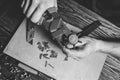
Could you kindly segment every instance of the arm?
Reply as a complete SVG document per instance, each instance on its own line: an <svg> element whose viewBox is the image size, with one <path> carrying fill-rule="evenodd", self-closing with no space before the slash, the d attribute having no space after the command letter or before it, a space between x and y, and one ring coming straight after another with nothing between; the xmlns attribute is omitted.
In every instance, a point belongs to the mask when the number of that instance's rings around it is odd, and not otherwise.
<svg viewBox="0 0 120 80"><path fill-rule="evenodd" d="M101 41L100 44L101 47L99 47L99 51L101 51L105 53L110 53L108 54L114 55L120 57L120 43L118 42L111 42Z"/></svg>
<svg viewBox="0 0 120 80"><path fill-rule="evenodd" d="M114 55L120 57L120 43L110 42L99 40L93 38L87 37L83 37L79 39L80 43L78 43L77 42L76 47L78 47L78 49L68 49L64 47L63 46L63 51L68 54L68 56L75 58L83 58L95 52L101 52Z"/></svg>

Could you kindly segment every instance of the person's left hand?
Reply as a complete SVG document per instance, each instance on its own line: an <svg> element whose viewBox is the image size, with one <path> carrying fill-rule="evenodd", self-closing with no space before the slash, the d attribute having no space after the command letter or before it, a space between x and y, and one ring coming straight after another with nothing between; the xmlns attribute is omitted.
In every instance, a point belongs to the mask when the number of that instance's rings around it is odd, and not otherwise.
<svg viewBox="0 0 120 80"><path fill-rule="evenodd" d="M79 39L79 43L78 43L75 45L76 49L69 49L65 47L63 47L63 52L64 52L69 56L75 58L80 58L80 59L85 57L89 55L94 52L99 51L99 50L101 46L100 45L102 41L88 37L83 37Z"/></svg>
<svg viewBox="0 0 120 80"><path fill-rule="evenodd" d="M42 16L45 12L47 10L50 8L54 8L53 7L57 8L57 0L23 0L22 4L21 5L22 9L23 7L23 13L27 16L25 17L30 18L33 23L38 23L41 19Z"/></svg>

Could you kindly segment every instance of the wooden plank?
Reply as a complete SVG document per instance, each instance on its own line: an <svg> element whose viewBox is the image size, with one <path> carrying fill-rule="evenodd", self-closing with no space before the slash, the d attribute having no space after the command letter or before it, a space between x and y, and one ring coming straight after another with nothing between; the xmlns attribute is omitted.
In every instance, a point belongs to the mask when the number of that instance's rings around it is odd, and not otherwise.
<svg viewBox="0 0 120 80"><path fill-rule="evenodd" d="M26 21L24 20L15 34L5 49L4 52L9 55L15 58L32 67L49 75L57 79L58 80L97 80L99 76L107 55L99 53L94 53L86 58L79 61L77 61L73 59L70 58L66 63L64 60L65 56L59 48L59 47L54 44L51 40L45 37L46 35L44 31L40 28L37 28L36 31L35 35L34 44L33 46L27 43L26 40L26 31L25 33L26 27L25 28ZM93 12L78 4L71 0L58 0L59 11L58 11L65 23L68 23L74 25L74 27L76 27L82 30L83 28L91 23L96 20L99 20L102 24L101 26L89 35L89 36L100 39L111 38L115 39L119 39L120 37L120 28L119 28L113 24L106 20L101 17ZM51 48L49 49L55 49L59 54L57 58L55 59L51 59L47 60L48 62L48 63L52 64L52 66L46 67L45 66L46 59L40 59L39 57L41 53L41 52L37 47L37 42L41 42L44 41L44 40L50 43Z"/></svg>
<svg viewBox="0 0 120 80"><path fill-rule="evenodd" d="M59 13L64 20L64 21L69 23L75 26L80 28L81 29L82 29L86 26L94 21L99 20L102 24L102 26L101 26L90 35L90 36L100 39L108 39L106 38L120 39L120 28L119 28L110 22L106 20L100 16L90 10L89 10L81 5L80 5L72 0L58 0L59 8L58 7Z"/></svg>

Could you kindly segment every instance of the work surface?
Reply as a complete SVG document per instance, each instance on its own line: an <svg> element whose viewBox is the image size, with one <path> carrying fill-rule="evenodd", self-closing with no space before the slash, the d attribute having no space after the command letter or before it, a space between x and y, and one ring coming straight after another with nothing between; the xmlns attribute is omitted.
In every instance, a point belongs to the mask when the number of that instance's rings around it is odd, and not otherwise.
<svg viewBox="0 0 120 80"><path fill-rule="evenodd" d="M26 30L25 28L26 24L25 20L24 20L7 46L4 51L7 54L15 58L32 67L49 75L53 77L58 80L97 80L99 76L104 63L107 56L100 53L94 53L88 57L79 61L77 61L71 58L68 59L68 61L64 61L65 56L58 47L51 43L49 39L41 35L45 35L42 33L36 33L36 37L34 41L34 46L33 46L26 42ZM59 5L59 12L64 21L65 21L78 27L81 29L82 29L87 25L96 20L99 20L102 24L102 26L101 26L92 33L89 36L102 39L107 38L113 38L117 39L120 38L120 29L114 25L109 22L98 15L94 13L80 5L79 5L71 0L60 0L58 1ZM36 44L38 41L43 43L44 39L48 41L51 47L50 49L54 50L58 53L58 57L54 59L55 58L50 59L42 58L40 60L40 55L41 53ZM38 32L44 32L40 28L36 30L41 30ZM46 61L51 65L46 66Z"/></svg>
<svg viewBox="0 0 120 80"><path fill-rule="evenodd" d="M97 80L99 76L103 66L104 62L106 58L106 55L104 55L101 53L93 53L93 54L89 56L84 59L82 59L78 61L74 59L70 58L68 58L68 61L66 61L64 60L65 56L62 52L57 46L50 42L46 35L45 37L44 31L39 28L37 30L40 32L36 32L33 46L26 42L26 21L24 20L13 37L10 41L10 43L9 43L4 51L7 54L15 58L32 67L48 75L53 77L58 80L91 80ZM45 58L41 58L40 60L40 54L42 53L37 47L37 42L43 42L41 41L45 41L49 42L50 48L51 50L55 50L58 54L58 57L54 59L54 58L47 59ZM47 63L51 65L50 67L49 65L45 66L47 60Z"/></svg>

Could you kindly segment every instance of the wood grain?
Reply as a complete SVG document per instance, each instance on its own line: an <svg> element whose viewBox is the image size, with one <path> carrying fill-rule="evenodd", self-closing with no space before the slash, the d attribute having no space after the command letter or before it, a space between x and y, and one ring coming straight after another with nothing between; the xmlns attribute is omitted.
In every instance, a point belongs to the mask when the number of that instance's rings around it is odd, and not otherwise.
<svg viewBox="0 0 120 80"><path fill-rule="evenodd" d="M94 21L99 20L102 24L100 27L89 35L90 36L100 39L105 39L109 38L116 39L120 39L120 28L119 28L110 22L100 16L84 7L81 5L77 3L72 0L58 0L58 4L59 8L58 9L59 13L65 22L69 22L68 23L80 28L81 29L82 29Z"/></svg>
<svg viewBox="0 0 120 80"><path fill-rule="evenodd" d="M61 17L63 18L64 22L66 22L73 25L78 28L83 29L88 25L94 21L97 20L99 20L102 24L101 26L89 35L90 36L99 39L104 39L104 40L109 38L114 39L120 39L120 28L119 28L113 24L101 17L95 13L89 10L75 2L71 0L58 0L58 11ZM24 33L19 32L16 37L11 40L11 42L12 44L9 43L8 47L6 49L6 53L19 60L29 65L30 66L34 67L36 69L41 71L45 71L47 74L49 71L49 75L51 72L55 73L54 76L57 73L52 70L53 69L47 71L47 69L41 68L39 67L43 67L38 64L39 63L43 64L42 63L38 58L39 54L40 54L38 50L39 49L34 48L27 43L25 41L25 37ZM118 60L112 56L108 56L104 65L103 70L100 77L101 80L105 80L109 79L104 76L108 76L110 78L108 75L108 74L114 78L110 80L115 80L118 79L119 75L119 70L120 72L118 65L119 67L119 60ZM87 70L92 70L87 72L88 74L91 78L93 77L94 79L95 75L90 74L93 72L92 69L95 71L98 71L94 69L96 68L100 67L97 61L97 64L96 61L97 59L99 62L99 60L104 62L104 60L100 58L100 55L96 56L98 57L94 56L95 60L92 58L90 56L90 60L89 59L83 62L81 61L82 64L79 65L81 65L86 63L87 67L89 66L87 65L91 66L97 65L97 67L89 67L91 68ZM25 22L24 21L21 25L23 29L20 31L24 31L25 26ZM76 66L72 65L75 64L74 62L71 64L70 62L69 65L70 63L74 68L75 69L77 69ZM69 67L68 65L65 64L60 67L67 65L66 70L67 68L69 73ZM93 60L94 60L94 62L94 63L91 61L91 63L93 65L90 65L90 63L87 63L91 60ZM88 79L85 80L90 80L90 78L87 77L89 76L83 76ZM56 65L56 64L60 62L55 61L58 62L55 64L53 64L59 67L60 66ZM62 68L58 69L57 70L65 70ZM70 71L71 73L75 75L75 79L76 77L76 75ZM11 51L11 53L9 53L9 48ZM64 57L62 56L59 58L61 59ZM59 78L64 78L62 77L66 75L61 75L63 76ZM55 59L54 61L50 61L53 63L54 63ZM21 34L23 36L20 38ZM27 45L25 46L23 48L23 45ZM86 68L85 70L84 69L83 72L85 72ZM78 67L81 69L82 72L82 68ZM82 76L84 74L82 73L81 73ZM61 72L61 74L63 74L62 71ZM74 72L78 71L79 70L77 70ZM70 75L67 77L69 78ZM27 53L28 51L29 53L29 54ZM73 69L71 70L75 71ZM60 74L59 71L58 74ZM98 72L95 73L98 74ZM80 74L76 74L79 75L81 75ZM117 77L117 78L115 77L116 75ZM84 65L83 67L85 68ZM16 45L17 43L17 47ZM19 54L18 52L19 50ZM103 64L102 62L101 64ZM77 63L76 65L78 65ZM71 79L67 79L69 80ZM72 80L74 80L73 78ZM91 80L93 80L92 78ZM19 40L16 40L17 39ZM12 41L13 40L15 41ZM20 44L21 43L23 44ZM15 49L17 50L14 50ZM32 51L29 51L30 50ZM34 54L35 53L37 54ZM99 58L101 59L98 59ZM114 73L116 74L113 74ZM98 78L98 75L97 76Z"/></svg>
<svg viewBox="0 0 120 80"><path fill-rule="evenodd" d="M69 22L68 23L80 28L81 29L82 29L91 23L96 20L99 20L102 24L99 28L92 32L89 36L99 39L111 41L119 41L120 43L120 28L116 26L107 20L105 19L93 12L84 7L85 6L80 5L72 0L58 0L59 7L58 9L61 16L65 22ZM104 65L100 76L99 79L100 80L119 80L120 78L120 58L117 58L111 55L108 55L107 57Z"/></svg>

